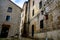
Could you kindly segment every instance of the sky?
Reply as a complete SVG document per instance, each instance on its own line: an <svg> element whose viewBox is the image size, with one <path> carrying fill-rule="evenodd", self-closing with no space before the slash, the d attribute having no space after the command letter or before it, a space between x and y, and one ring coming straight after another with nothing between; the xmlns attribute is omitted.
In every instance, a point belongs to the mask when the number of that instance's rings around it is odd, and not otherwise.
<svg viewBox="0 0 60 40"><path fill-rule="evenodd" d="M22 8L25 1L29 1L27 0L10 0L12 1L20 7Z"/></svg>

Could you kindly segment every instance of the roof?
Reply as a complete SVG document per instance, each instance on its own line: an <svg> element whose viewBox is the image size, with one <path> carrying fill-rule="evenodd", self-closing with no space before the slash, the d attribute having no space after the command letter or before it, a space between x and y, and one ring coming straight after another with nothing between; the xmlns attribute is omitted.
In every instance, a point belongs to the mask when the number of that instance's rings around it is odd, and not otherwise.
<svg viewBox="0 0 60 40"><path fill-rule="evenodd" d="M28 4L28 1L25 1L23 5L23 8L25 4Z"/></svg>
<svg viewBox="0 0 60 40"><path fill-rule="evenodd" d="M20 7L10 0L8 0L19 8L22 9L21 7Z"/></svg>

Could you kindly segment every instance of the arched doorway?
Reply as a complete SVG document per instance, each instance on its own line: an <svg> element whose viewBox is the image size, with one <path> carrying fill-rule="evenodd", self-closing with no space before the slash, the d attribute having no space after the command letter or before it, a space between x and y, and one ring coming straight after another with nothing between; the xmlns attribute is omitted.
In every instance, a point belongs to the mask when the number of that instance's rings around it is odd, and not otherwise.
<svg viewBox="0 0 60 40"><path fill-rule="evenodd" d="M8 35L9 30L10 26L10 25L3 24L2 26L1 35L0 33L0 38L6 38Z"/></svg>
<svg viewBox="0 0 60 40"><path fill-rule="evenodd" d="M32 37L34 37L34 25L32 25Z"/></svg>

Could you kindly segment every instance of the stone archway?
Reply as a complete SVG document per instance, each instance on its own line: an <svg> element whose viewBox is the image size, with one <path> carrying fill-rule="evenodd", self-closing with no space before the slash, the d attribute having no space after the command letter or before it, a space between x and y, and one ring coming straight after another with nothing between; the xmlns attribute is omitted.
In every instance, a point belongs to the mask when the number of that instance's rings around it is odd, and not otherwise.
<svg viewBox="0 0 60 40"><path fill-rule="evenodd" d="M9 30L10 26L11 25L2 24L2 28L0 37L2 38L6 38L8 35Z"/></svg>

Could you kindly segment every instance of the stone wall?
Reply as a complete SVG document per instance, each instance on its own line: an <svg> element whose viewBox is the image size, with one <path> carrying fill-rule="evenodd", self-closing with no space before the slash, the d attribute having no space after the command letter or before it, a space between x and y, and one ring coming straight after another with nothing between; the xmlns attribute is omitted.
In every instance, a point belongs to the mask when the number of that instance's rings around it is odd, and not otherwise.
<svg viewBox="0 0 60 40"><path fill-rule="evenodd" d="M21 13L21 8L20 8L15 4L12 2L8 0L0 0L0 9L1 7L0 12L0 20L1 18L0 23L0 28L2 28L2 24L10 25L11 26L9 30L8 37L13 36L18 33L18 29L20 24L20 19L21 15L20 17ZM6 16L9 15L10 16L10 20L8 21L6 21ZM12 12L7 12L9 6L10 7L12 8ZM1 32L1 31L0 30L0 32Z"/></svg>

